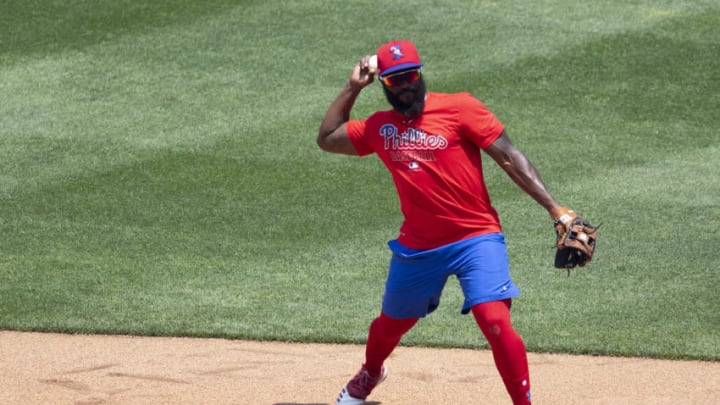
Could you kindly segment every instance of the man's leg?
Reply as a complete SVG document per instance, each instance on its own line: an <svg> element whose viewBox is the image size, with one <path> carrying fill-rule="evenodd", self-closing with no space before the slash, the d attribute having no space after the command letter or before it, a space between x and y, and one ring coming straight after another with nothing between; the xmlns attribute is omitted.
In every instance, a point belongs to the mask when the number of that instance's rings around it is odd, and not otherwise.
<svg viewBox="0 0 720 405"><path fill-rule="evenodd" d="M335 405L357 405L364 404L364 401L376 386L384 380L387 374L383 364L399 343L403 335L415 325L419 318L398 319L392 318L381 312L380 316L373 321L370 325L366 347L366 361L360 370L346 385L341 391Z"/></svg>
<svg viewBox="0 0 720 405"><path fill-rule="evenodd" d="M413 327L417 322L419 318L398 319L392 318L381 312L380 316L375 319L370 325L366 347L366 361L363 368L373 375L378 375L381 373L382 365L399 343L403 335Z"/></svg>
<svg viewBox="0 0 720 405"><path fill-rule="evenodd" d="M336 403L343 405L360 405L378 384L384 380L387 373L383 364L400 342L402 336L416 324L420 317L424 317L438 307L441 293L448 276L446 272L438 271L439 265L433 254L428 254L424 251L406 248L396 241L390 241L389 246L393 252L390 263L383 296L382 310L379 316L373 320L369 328L365 357L365 362L360 370L346 385L341 392Z"/></svg>
<svg viewBox="0 0 720 405"><path fill-rule="evenodd" d="M476 321L489 343L492 351L496 366L515 405L526 405L531 403L529 371L525 346L522 339L512 326L510 315L510 298L505 300L483 303L475 305L471 309Z"/></svg>

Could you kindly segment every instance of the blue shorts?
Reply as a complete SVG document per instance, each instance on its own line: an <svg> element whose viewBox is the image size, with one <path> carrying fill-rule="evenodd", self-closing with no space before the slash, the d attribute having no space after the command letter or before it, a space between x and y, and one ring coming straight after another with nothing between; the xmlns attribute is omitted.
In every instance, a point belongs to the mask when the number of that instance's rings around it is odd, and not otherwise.
<svg viewBox="0 0 720 405"><path fill-rule="evenodd" d="M441 295L448 278L452 275L457 277L465 298L462 310L463 314L469 313L471 307L480 303L512 298L521 293L511 279L509 271L509 262L503 233L492 233L466 239L433 249L425 250L418 250L406 248L395 240L387 243L393 253L389 268L382 305L383 312L393 318L399 319L424 317L439 306Z"/></svg>

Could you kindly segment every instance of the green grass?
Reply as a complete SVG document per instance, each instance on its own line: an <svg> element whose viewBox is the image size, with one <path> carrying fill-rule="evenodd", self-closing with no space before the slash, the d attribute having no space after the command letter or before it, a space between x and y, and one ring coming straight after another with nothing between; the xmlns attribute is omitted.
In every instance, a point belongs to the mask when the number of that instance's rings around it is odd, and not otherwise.
<svg viewBox="0 0 720 405"><path fill-rule="evenodd" d="M569 276L552 268L553 231L547 215L488 160L486 178L506 231L513 274L523 293L512 308L515 322L530 351L581 353L720 360L720 306L716 248L720 243L720 6L712 1L505 2L420 2L410 9L403 3L310 1L262 2L12 1L0 13L0 244L0 329L222 337L264 340L363 342L369 321L378 314L388 256L385 242L395 236L401 219L391 180L376 158L357 159L322 153L315 145L316 132L326 108L342 86L356 60L390 38L412 38L419 46L431 90L473 92L501 118L514 142L532 159L556 197L602 227L596 260ZM407 334L403 344L451 347L487 347L470 317L458 315L462 297L455 281L449 281L440 309ZM377 84L362 93L352 115L360 117L387 105Z"/></svg>

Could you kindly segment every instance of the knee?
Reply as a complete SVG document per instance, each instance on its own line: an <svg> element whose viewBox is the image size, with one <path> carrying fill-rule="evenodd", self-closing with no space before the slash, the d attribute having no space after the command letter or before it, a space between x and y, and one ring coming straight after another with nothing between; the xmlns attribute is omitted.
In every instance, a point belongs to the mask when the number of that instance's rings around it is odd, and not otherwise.
<svg viewBox="0 0 720 405"><path fill-rule="evenodd" d="M478 304L472 307L471 310L479 327L487 337L498 336L506 332L513 330L510 318L509 302L499 301Z"/></svg>
<svg viewBox="0 0 720 405"><path fill-rule="evenodd" d="M417 322L418 318L397 319L387 316L383 311L379 317L375 318L372 322L370 327L372 331L389 338L393 338L402 336L414 326Z"/></svg>

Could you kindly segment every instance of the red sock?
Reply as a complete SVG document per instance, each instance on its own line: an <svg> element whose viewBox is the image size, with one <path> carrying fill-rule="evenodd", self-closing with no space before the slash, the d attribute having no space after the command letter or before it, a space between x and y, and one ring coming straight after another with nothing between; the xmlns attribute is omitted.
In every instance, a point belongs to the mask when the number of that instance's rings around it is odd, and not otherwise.
<svg viewBox="0 0 720 405"><path fill-rule="evenodd" d="M379 375L381 371L383 363L390 355L395 348L399 343L403 335L413 327L419 318L398 319L392 318L381 312L380 316L375 319L370 325L366 347L366 361L364 365L365 369L372 375Z"/></svg>
<svg viewBox="0 0 720 405"><path fill-rule="evenodd" d="M510 315L510 299L485 303L476 305L471 308L477 322L490 345L497 368L514 405L525 405L530 404L530 386L529 371L525 346L522 339L512 326Z"/></svg>

